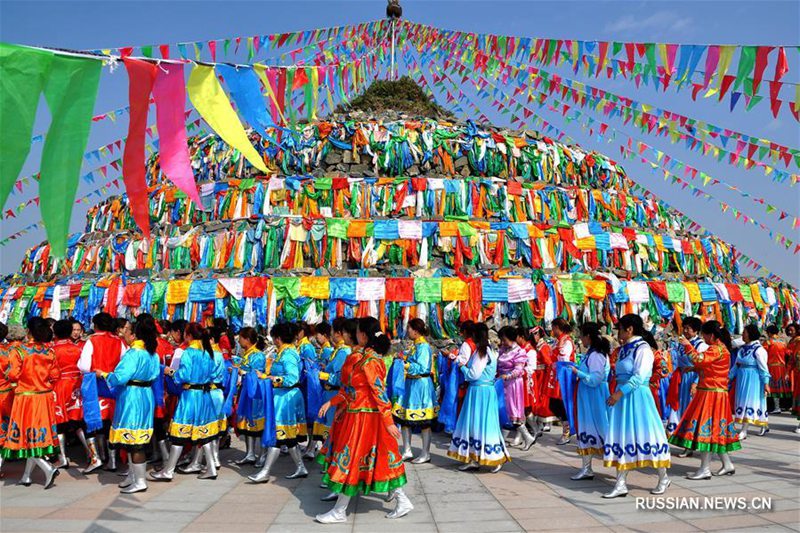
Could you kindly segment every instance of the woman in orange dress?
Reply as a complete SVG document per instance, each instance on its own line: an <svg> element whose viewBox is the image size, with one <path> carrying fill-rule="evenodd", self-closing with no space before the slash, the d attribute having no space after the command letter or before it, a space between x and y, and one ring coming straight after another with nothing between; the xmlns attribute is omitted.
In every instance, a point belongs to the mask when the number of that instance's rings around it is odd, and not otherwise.
<svg viewBox="0 0 800 533"><path fill-rule="evenodd" d="M9 332L9 328L5 324L0 322L0 449L2 449L6 436L10 414L13 405L14 391L13 383L6 376L10 363L10 356L16 344L5 342ZM0 472L2 469L3 457L0 453Z"/></svg>
<svg viewBox="0 0 800 533"><path fill-rule="evenodd" d="M50 488L59 471L44 458L55 453L57 444L55 411L54 406L53 384L58 380L60 372L55 355L50 345L52 338L52 331L45 320L36 316L28 321L28 331L32 342L25 343L11 354L7 378L12 382L17 382L6 441L3 446L2 455L6 458L25 458L26 462L23 476L18 483L25 486L31 485L31 476L34 466L39 467L45 475L45 489Z"/></svg>
<svg viewBox="0 0 800 533"><path fill-rule="evenodd" d="M54 384L55 400L55 411L59 444L59 459L55 466L59 468L69 468L69 461L66 455L66 432L74 431L82 442L86 442L82 427L83 413L80 392L82 380L82 375L77 365L82 349L71 340L73 324L70 320L58 320L53 326L53 331L56 339L53 345L53 349L60 372L60 379ZM87 447L87 454L91 453Z"/></svg>
<svg viewBox="0 0 800 533"><path fill-rule="evenodd" d="M723 326L718 321L709 321L703 324L701 331L705 344L709 347L702 351L695 349L691 342L683 337L680 341L699 376L695 395L689 404L676 430L669 439L670 444L701 452L701 464L699 469L686 478L693 480L711 479L710 460L711 453L717 453L723 464L723 468L714 475L734 475L735 469L728 454L741 448L734 425L728 394L730 363L730 347L722 341L727 339L722 330Z"/></svg>
<svg viewBox="0 0 800 533"><path fill-rule="evenodd" d="M406 483L405 471L397 440L401 435L394 422L385 387L386 367L382 359L390 347L390 340L381 330L378 320L373 317L359 318L356 336L358 344L343 365L341 373L342 387L337 395L320 408L319 416L324 417L328 409L335 405L337 411L324 468L323 482L338 495L335 506L329 512L315 516L319 523L346 523L346 509L351 497L360 493L389 492L389 500L397 499L396 509L387 514L387 518L400 518L412 510L413 506L402 488Z"/></svg>

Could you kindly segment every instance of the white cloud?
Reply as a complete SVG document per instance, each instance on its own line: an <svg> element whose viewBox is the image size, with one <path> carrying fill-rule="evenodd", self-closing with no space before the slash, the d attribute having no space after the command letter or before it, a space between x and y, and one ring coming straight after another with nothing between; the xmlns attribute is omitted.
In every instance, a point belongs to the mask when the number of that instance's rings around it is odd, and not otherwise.
<svg viewBox="0 0 800 533"><path fill-rule="evenodd" d="M639 18L629 14L622 17L605 25L605 30L611 32L624 32L632 30L656 30L660 32L666 31L672 33L682 33L692 28L693 24L692 18L687 16L682 16L670 11L659 11L643 18Z"/></svg>

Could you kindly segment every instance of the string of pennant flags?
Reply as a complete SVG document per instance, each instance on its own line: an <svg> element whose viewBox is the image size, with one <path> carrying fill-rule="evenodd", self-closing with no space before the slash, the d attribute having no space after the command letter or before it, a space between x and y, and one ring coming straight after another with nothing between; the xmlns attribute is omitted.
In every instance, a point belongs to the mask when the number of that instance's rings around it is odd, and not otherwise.
<svg viewBox="0 0 800 533"><path fill-rule="evenodd" d="M664 89L691 86L694 95L703 90L707 91L705 97L717 95L720 102L729 89L732 107L743 94L750 109L764 98L757 93L760 87L768 85L772 107L780 107L784 101L777 98L783 86L795 88L795 98L785 106L796 119L800 121L800 85L781 81L788 70L786 49L796 52L796 48L782 46L708 45L606 41L593 41L520 37L445 30L417 23L405 22L414 38L426 40L430 45L451 41L498 53L507 58L520 57L540 65L554 65L571 64L575 73L580 70L585 77L598 77L603 74L610 79L621 77L632 80L638 87L641 83ZM773 78L764 81L763 77L769 62L769 56L776 49ZM702 82L693 82L694 74L702 74ZM697 70L702 60L705 70Z"/></svg>
<svg viewBox="0 0 800 533"><path fill-rule="evenodd" d="M447 95L445 102L456 101L473 105L475 114L482 117L486 117L484 113L464 94L454 81L447 76L446 71L451 69L442 68L440 69L435 68L431 62L429 72L433 79L440 81L439 86L445 90ZM792 240L781 234L772 230L724 202L719 201L720 209L723 213L731 212L737 220L756 225L768 232L769 236L777 243L779 243L789 250L794 243ZM524 115L526 120L532 117L536 120L545 131L553 131L560 140L566 139L568 143L574 141L557 128L527 108L523 104L521 108L525 111ZM774 280L782 280L760 264L748 256L739 252L736 257L742 257L746 261L748 266ZM674 182L692 189L694 195L701 195L709 199L713 198L711 195L695 187L674 175ZM420 69L412 55L407 54L403 56L408 60L413 71ZM458 97L454 96L441 82L445 80L449 81L451 85L458 91ZM496 87L490 82L484 79L476 84L478 88L478 94L480 95L482 89L480 85ZM510 112L506 106L495 99L496 107L502 111ZM642 190L655 197L652 193L639 183L634 183L634 186ZM796 245L793 251L794 255L800 252L800 245ZM421 83L428 84L424 77L420 75L418 79ZM692 220L692 222L698 229L707 230ZM793 228L798 227L798 221L795 216L793 224ZM768 206L766 211L771 212L772 206ZM784 218L785 212L781 212L781 219ZM553 107L551 110L555 112L560 112ZM627 149L625 146L620 146L621 150ZM668 175L673 176L668 171L664 170ZM517 118L520 123L523 119ZM566 109L562 115L562 116L566 114ZM648 162L652 167L653 163ZM514 98L509 95L509 99ZM579 113L577 110L573 113ZM764 199L756 199L760 201Z"/></svg>
<svg viewBox="0 0 800 533"><path fill-rule="evenodd" d="M772 167L782 161L787 169L792 161L800 168L800 150L789 148L765 139L758 139L712 125L700 125L686 117L603 90L538 68L504 61L498 57L491 71L484 62L476 61L475 50L466 50L456 56L454 47L450 47L450 52L445 56L446 47L430 48L418 42L417 49L422 55L423 61L436 54L444 59L445 65L456 57L460 59L459 73L464 80L466 70L483 72L484 76L498 78L501 74L504 81L516 82L518 93L537 90L551 95L556 91L560 92L563 98L571 97L572 104L601 112L608 117L617 117L625 123L633 122L643 133L667 138L674 144L682 141L688 150L714 156L717 161L725 161L732 165L748 169L758 167L775 182L786 182L795 185L800 176ZM731 136L736 138L735 149L730 150L726 148ZM708 141L705 137L718 138L724 146L720 147ZM772 165L765 164L762 160L769 154ZM683 134L677 131L679 125L683 130Z"/></svg>
<svg viewBox="0 0 800 533"><path fill-rule="evenodd" d="M701 196L711 200L711 195L692 185L674 174L669 170L683 169L684 173L694 179L699 176L705 184L721 185L737 193L741 196L763 205L767 213L774 213L782 220L791 216L793 229L800 227L800 219L796 216L792 216L768 203L762 198L756 197L725 182L718 180L695 168L667 155L660 151L640 141L636 141L640 156L645 150L653 151L658 163L647 160L648 164L652 166L661 167L666 176L671 176L672 182L677 183L684 188L689 188L695 196ZM722 213L726 213L730 210L737 220L753 224L769 232L770 237L787 249L791 249L794 243L791 239L780 233L772 231L766 226L722 201L718 201ZM566 113L570 110L569 106L555 99L549 109L566 117ZM517 93L509 95L483 77L482 81L483 87L490 86L513 102L518 95ZM578 118L584 118L582 112L573 109L572 114L568 121ZM547 99L549 93L539 92L543 97L538 100L540 108ZM627 138L629 144L633 142L633 138L625 133L612 128L612 132L619 133ZM448 68L448 64L444 63L439 71L441 77L447 75L442 72L453 68ZM608 124L602 123L600 133L605 133ZM533 115L533 111L527 111L526 119ZM506 108L499 101L495 101L499 107ZM450 94L446 100L454 100L454 96ZM462 64L454 59L450 59L451 63ZM800 252L800 248L795 247L794 254ZM518 103L524 111L527 106ZM436 73L431 70L432 75L436 78ZM631 152L630 147L626 151ZM668 164L669 168L663 167Z"/></svg>

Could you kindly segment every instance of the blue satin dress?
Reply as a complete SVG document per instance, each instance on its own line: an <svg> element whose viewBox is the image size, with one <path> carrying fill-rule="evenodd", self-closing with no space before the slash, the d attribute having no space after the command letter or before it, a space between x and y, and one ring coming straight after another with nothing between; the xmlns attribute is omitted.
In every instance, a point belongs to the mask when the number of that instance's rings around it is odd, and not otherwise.
<svg viewBox="0 0 800 533"><path fill-rule="evenodd" d="M135 449L150 443L153 433L155 402L152 387L153 382L160 376L161 369L158 355L147 352L142 341L134 341L115 368L105 379L110 388L121 390L116 400L114 415L109 435L109 443L113 446Z"/></svg>
<svg viewBox="0 0 800 533"><path fill-rule="evenodd" d="M215 361L212 355L205 351L199 341L193 341L181 356L179 367L174 376L174 382L183 388L169 430L170 441L174 444L189 444L202 445L216 438L219 432L219 424L210 392L215 368Z"/></svg>
<svg viewBox="0 0 800 533"><path fill-rule="evenodd" d="M420 337L415 340L414 351L408 358L406 362L406 371L405 390L399 402L393 406L393 415L398 423L403 426L425 428L430 427L437 418L439 408L435 393L433 378L433 360L431 348L424 337Z"/></svg>
<svg viewBox="0 0 800 533"><path fill-rule="evenodd" d="M272 363L270 374L273 378L273 392L275 412L277 445L293 446L300 440L305 438L307 434L306 417L304 400L299 385L300 374L302 366L301 358L296 348L291 345L283 345Z"/></svg>

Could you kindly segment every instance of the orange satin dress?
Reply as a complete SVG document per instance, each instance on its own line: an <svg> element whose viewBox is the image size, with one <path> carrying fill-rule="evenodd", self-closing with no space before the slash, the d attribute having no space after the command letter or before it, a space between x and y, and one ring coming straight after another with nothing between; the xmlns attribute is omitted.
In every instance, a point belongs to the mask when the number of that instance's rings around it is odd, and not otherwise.
<svg viewBox="0 0 800 533"><path fill-rule="evenodd" d="M727 349L721 342L717 341L701 354L692 347L687 346L687 354L694 365L699 377L695 395L689 404L676 430L668 440L671 444L693 450L715 453L728 453L741 448L734 422L728 391L730 364L730 355Z"/></svg>
<svg viewBox="0 0 800 533"><path fill-rule="evenodd" d="M38 343L24 344L11 354L9 370L7 376L10 381L17 383L6 439L2 451L3 457L12 458L43 457L55 453L58 442L57 438L53 386L60 376L60 372L54 352L51 345Z"/></svg>
<svg viewBox="0 0 800 533"><path fill-rule="evenodd" d="M8 424L13 404L14 396L14 382L6 377L10 366L10 355L20 346L16 343L6 343L0 345L0 449L3 446L8 428Z"/></svg>

